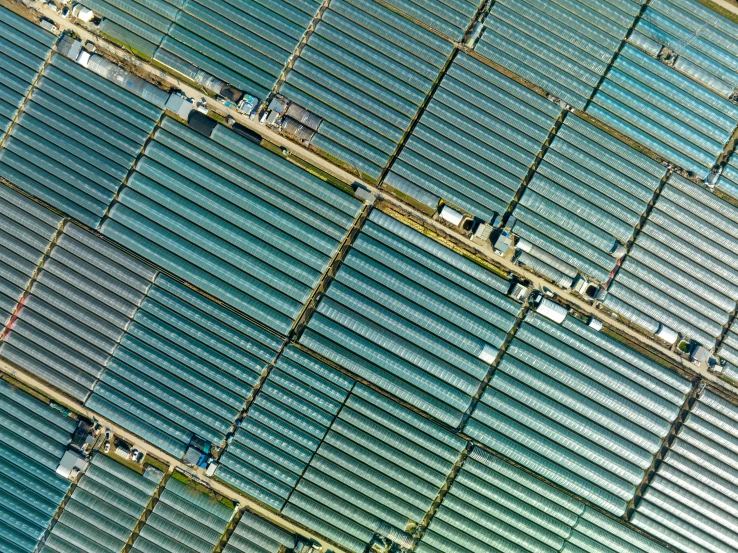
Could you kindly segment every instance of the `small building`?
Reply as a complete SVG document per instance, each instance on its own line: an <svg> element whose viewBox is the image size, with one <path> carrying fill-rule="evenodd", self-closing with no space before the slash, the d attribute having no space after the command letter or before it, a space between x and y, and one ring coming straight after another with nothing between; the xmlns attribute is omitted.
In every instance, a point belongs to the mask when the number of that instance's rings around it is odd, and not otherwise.
<svg viewBox="0 0 738 553"><path fill-rule="evenodd" d="M82 50L82 43L80 40L73 38L66 32L62 37L58 44L57 49L60 54L65 56L68 58L76 61Z"/></svg>
<svg viewBox="0 0 738 553"><path fill-rule="evenodd" d="M210 137L217 124L215 120L200 112L194 110L190 112L188 119L188 124L192 129L206 137Z"/></svg>
<svg viewBox="0 0 738 553"><path fill-rule="evenodd" d="M169 98L165 106L165 109L173 113L184 120L188 120L193 107L192 101L187 98L182 94L178 92L175 92L170 94Z"/></svg>
<svg viewBox="0 0 738 553"><path fill-rule="evenodd" d="M85 471L89 463L82 455L75 451L71 450L67 450L64 454L55 472L66 479L74 480L79 473Z"/></svg>
<svg viewBox="0 0 738 553"><path fill-rule="evenodd" d="M548 299L541 297L539 302L536 307L536 312L549 319L559 324L563 322L569 311L564 307Z"/></svg>
<svg viewBox="0 0 738 553"><path fill-rule="evenodd" d="M122 442L118 442L115 447L115 454L122 458L126 460L130 459L131 453L130 449L127 444Z"/></svg>

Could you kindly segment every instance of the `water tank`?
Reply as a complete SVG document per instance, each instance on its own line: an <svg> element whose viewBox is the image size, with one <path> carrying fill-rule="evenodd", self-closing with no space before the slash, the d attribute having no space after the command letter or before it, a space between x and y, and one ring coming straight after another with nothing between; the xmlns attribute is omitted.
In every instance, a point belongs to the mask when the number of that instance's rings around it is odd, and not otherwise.
<svg viewBox="0 0 738 553"><path fill-rule="evenodd" d="M317 132L309 127L290 117L284 117L282 123L282 131L290 134L303 141L310 143Z"/></svg>
<svg viewBox="0 0 738 553"><path fill-rule="evenodd" d="M292 102L287 108L286 115L300 123L316 131L318 131L323 119L315 114Z"/></svg>
<svg viewBox="0 0 738 553"><path fill-rule="evenodd" d="M568 312L566 308L546 298L542 298L536 307L536 312L549 319L559 324L564 321Z"/></svg>
<svg viewBox="0 0 738 553"><path fill-rule="evenodd" d="M655 332L656 336L669 344L673 344L677 342L679 338L679 334L675 331L669 327L661 323L656 333Z"/></svg>

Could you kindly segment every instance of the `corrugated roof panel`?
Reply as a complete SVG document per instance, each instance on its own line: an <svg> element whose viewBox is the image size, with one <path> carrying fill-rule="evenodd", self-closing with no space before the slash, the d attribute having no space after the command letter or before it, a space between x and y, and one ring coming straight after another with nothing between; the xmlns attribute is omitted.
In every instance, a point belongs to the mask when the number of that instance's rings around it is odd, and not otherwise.
<svg viewBox="0 0 738 553"><path fill-rule="evenodd" d="M429 238L378 211L374 211L317 308L300 342L322 355L451 425L456 425L488 371L489 366L513 325L521 306L505 295L508 285L506 281Z"/></svg>
<svg viewBox="0 0 738 553"><path fill-rule="evenodd" d="M64 553L70 551L94 551L99 549L117 552L122 551L154 494L159 482L148 480L139 473L98 452L89 468L81 478L70 499L45 542L41 552L46 553Z"/></svg>
<svg viewBox="0 0 738 553"><path fill-rule="evenodd" d="M46 58L56 40L55 36L4 7L0 7L0 57L0 141L2 140L23 101L43 66Z"/></svg>
<svg viewBox="0 0 738 553"><path fill-rule="evenodd" d="M386 183L412 196L413 192L403 184L409 182L436 198L431 207L435 207L441 198L479 217L491 219L494 213L504 213L535 159L561 111L558 107L466 54L459 53L449 69L386 179Z"/></svg>
<svg viewBox="0 0 738 553"><path fill-rule="evenodd" d="M211 552L219 542L233 514L233 508L221 502L217 498L179 480L179 474L169 479L154 508L133 544L131 553L148 553L152 551L169 551L173 553L182 553L192 551Z"/></svg>
<svg viewBox="0 0 738 553"><path fill-rule="evenodd" d="M0 154L0 175L29 193L38 197L82 222L93 227L98 225L157 121L162 111L129 92L59 55L54 55L50 65L44 73Z"/></svg>
<svg viewBox="0 0 738 553"><path fill-rule="evenodd" d="M414 528L424 517L466 444L460 438L362 385L357 385L329 431L283 510L284 514L315 529L340 545L359 551L357 542L366 544L374 533L379 522L385 522L403 531ZM313 516L305 516L306 511Z"/></svg>
<svg viewBox="0 0 738 553"><path fill-rule="evenodd" d="M0 380L0 453L4 459L0 471L0 549L14 553L33 553L67 492L70 482L56 474L56 469L76 427L76 422L49 407L37 399Z"/></svg>
<svg viewBox="0 0 738 553"><path fill-rule="evenodd" d="M238 136L225 126L218 126L209 140L171 119L165 119L104 224L102 232L202 289L283 334L287 333L360 209L360 202L284 159Z"/></svg>
<svg viewBox="0 0 738 553"><path fill-rule="evenodd" d="M707 175L728 141L738 121L738 107L675 69L646 54L631 44L626 44L586 111L671 162L702 177ZM640 21L646 26L648 20L647 16Z"/></svg>
<svg viewBox="0 0 738 553"><path fill-rule="evenodd" d="M176 457L183 455L194 434L219 446L231 428L267 365L273 360L281 340L189 289L162 275L150 290L107 366L107 370L87 403L89 407L124 425L133 425L148 440Z"/></svg>
<svg viewBox="0 0 738 553"><path fill-rule="evenodd" d="M516 334L466 428L468 434L530 469L617 515L621 515L658 451L689 390L689 383L668 370L569 317L562 327L537 316L530 316Z"/></svg>
<svg viewBox="0 0 738 553"><path fill-rule="evenodd" d="M282 94L325 119L313 144L330 154L340 158L376 179L396 147L452 51L452 45L382 5L364 0L337 0L331 4L318 23L281 89Z"/></svg>
<svg viewBox="0 0 738 553"><path fill-rule="evenodd" d="M619 2L616 6L605 0L585 2L578 0L503 0L495 3L484 21L485 29L475 47L476 51L579 109L583 108L638 13L638 1Z"/></svg>
<svg viewBox="0 0 738 553"><path fill-rule="evenodd" d="M142 301L155 275L155 271L99 238L68 223L35 281L6 338L0 347L0 354L7 359L20 365L76 398L83 401L92 389Z"/></svg>
<svg viewBox="0 0 738 553"><path fill-rule="evenodd" d="M216 476L279 510L294 488L354 384L352 380L293 346L287 346L266 379L222 457Z"/></svg>

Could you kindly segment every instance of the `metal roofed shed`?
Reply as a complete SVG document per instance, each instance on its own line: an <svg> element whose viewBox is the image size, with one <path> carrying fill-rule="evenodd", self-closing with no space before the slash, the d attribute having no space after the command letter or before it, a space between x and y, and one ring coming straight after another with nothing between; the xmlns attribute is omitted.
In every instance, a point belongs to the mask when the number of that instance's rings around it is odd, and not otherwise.
<svg viewBox="0 0 738 553"><path fill-rule="evenodd" d="M218 124L214 119L196 110L192 110L189 115L188 120L188 124L190 128L202 135L209 138Z"/></svg>
<svg viewBox="0 0 738 553"><path fill-rule="evenodd" d="M65 452L76 425L75 420L60 413L34 397L0 380L0 454L2 458L2 485L0 489L0 551L11 553L34 553L44 533L66 495L70 482L57 474L56 469Z"/></svg>
<svg viewBox="0 0 738 553"><path fill-rule="evenodd" d="M453 45L388 8L372 0L334 0L328 6L279 90L280 94L324 119L317 134L312 141L313 146L352 166L376 180L392 155L439 75L453 49Z"/></svg>
<svg viewBox="0 0 738 553"><path fill-rule="evenodd" d="M62 477L71 480L75 480L78 474L85 471L88 465L88 463L80 453L71 450L67 450L61 460L55 472Z"/></svg>
<svg viewBox="0 0 738 553"><path fill-rule="evenodd" d="M691 382L573 317L568 317L559 325L535 314L528 315L507 350L464 430L468 435L517 463L617 516L621 516L652 463L692 387Z"/></svg>
<svg viewBox="0 0 738 553"><path fill-rule="evenodd" d="M640 11L639 2L627 1L614 3L607 0L573 0L563 3L546 0L498 0L483 21L484 29L474 51L514 72L578 109L583 109L627 33Z"/></svg>
<svg viewBox="0 0 738 553"><path fill-rule="evenodd" d="M232 426L266 367L274 358L282 340L199 294L161 274L141 304L86 406L120 424L177 458L182 457L194 434L218 447Z"/></svg>
<svg viewBox="0 0 738 553"><path fill-rule="evenodd" d="M660 323L688 338L696 340L709 349L713 349L738 300L738 209L699 186L674 174L668 181L629 254L608 289L609 293L603 305L628 318L641 318L647 321L650 332L657 333ZM636 312L633 316L628 308Z"/></svg>
<svg viewBox="0 0 738 553"><path fill-rule="evenodd" d="M109 206L145 141L157 122L162 110L124 89L58 54L54 54L33 92L0 154L0 175L30 194L38 197L85 224L96 227Z"/></svg>
<svg viewBox="0 0 738 553"><path fill-rule="evenodd" d="M456 426L490 367L488 360L491 347L498 351L522 306L506 296L509 282L378 210L373 210L300 339L300 343L448 424Z"/></svg>
<svg viewBox="0 0 738 553"><path fill-rule="evenodd" d="M216 472L217 477L276 509L282 508L334 420L355 382L351 379L293 346L287 346L267 377L220 459L220 465Z"/></svg>
<svg viewBox="0 0 738 553"><path fill-rule="evenodd" d="M239 521L224 548L222 553L278 553L284 549L291 552L296 544L295 536L248 510Z"/></svg>
<svg viewBox="0 0 738 553"><path fill-rule="evenodd" d="M357 384L310 463L307 470L283 509L283 514L350 550L361 553L372 538L380 521L404 531L410 526L414 528L424 519L466 443L461 438L363 385Z"/></svg>
<svg viewBox="0 0 738 553"><path fill-rule="evenodd" d="M4 341L0 345L0 356L17 364L78 400L83 401L87 398L128 326L134 313L142 301L155 275L155 271L96 236L83 230L71 223L67 223L35 281Z"/></svg>
<svg viewBox="0 0 738 553"><path fill-rule="evenodd" d="M0 5L0 35L3 39L4 43L0 58L0 118L0 141L4 138L5 134L32 85L43 67L46 59L57 37L44 30L5 7Z"/></svg>
<svg viewBox="0 0 738 553"><path fill-rule="evenodd" d="M193 551L210 553L221 540L224 532L234 513L233 508L220 501L215 497L181 481L181 476L176 472L167 482L154 508L134 542L129 553L147 553L161 551L180 553Z"/></svg>
<svg viewBox="0 0 738 553"><path fill-rule="evenodd" d="M101 228L104 234L280 333L286 335L363 205L359 201L278 155L238 135L223 125L218 125L209 140L170 118L165 118Z"/></svg>
<svg viewBox="0 0 738 553"><path fill-rule="evenodd" d="M387 183L435 210L439 197L485 220L491 220L493 214L505 212L552 129L561 109L545 99L465 53L458 53L387 176ZM415 186L421 190L421 194L416 193Z"/></svg>
<svg viewBox="0 0 738 553"><path fill-rule="evenodd" d="M623 244L628 242L666 172L660 164L573 114L567 114L562 126L551 143L514 212L518 221L514 230L516 235L564 263L601 282L606 282L618 259L624 252Z"/></svg>
<svg viewBox="0 0 738 553"><path fill-rule="evenodd" d="M129 540L142 515L148 506L160 482L148 479L110 457L97 452L88 470L84 473L39 553L67 553L104 551L121 552Z"/></svg>
<svg viewBox="0 0 738 553"><path fill-rule="evenodd" d="M655 475L638 502L632 520L634 525L686 553L705 553L709 552L732 553L738 546L737 535L735 530L738 519L738 502L736 495L735 475L738 456L738 407L709 390L704 392L688 413L672 445L657 468Z"/></svg>
<svg viewBox="0 0 738 553"><path fill-rule="evenodd" d="M187 98L181 93L176 92L171 94L166 102L165 109L173 113L182 119L189 120L189 115L193 108L193 104L191 100Z"/></svg>
<svg viewBox="0 0 738 553"><path fill-rule="evenodd" d="M558 324L562 323L567 316L568 310L564 307L546 298L540 297L536 307L536 312Z"/></svg>

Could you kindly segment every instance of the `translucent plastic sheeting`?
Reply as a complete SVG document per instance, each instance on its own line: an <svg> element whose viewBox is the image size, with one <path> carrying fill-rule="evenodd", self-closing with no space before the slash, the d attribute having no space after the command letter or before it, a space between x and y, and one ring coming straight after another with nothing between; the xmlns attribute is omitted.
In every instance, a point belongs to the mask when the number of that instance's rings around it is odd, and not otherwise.
<svg viewBox="0 0 738 553"><path fill-rule="evenodd" d="M160 276L141 305L87 405L124 426L132 421L149 429L150 441L176 457L183 455L194 434L219 446L230 430L267 365L273 360L281 344L281 339L259 328L199 294L166 277ZM157 433L165 434L166 439L158 438Z"/></svg>
<svg viewBox="0 0 738 553"><path fill-rule="evenodd" d="M730 137L738 120L738 108L726 99L676 70L651 57L631 44L626 44L588 108L587 112L668 160L700 177L705 177L715 163Z"/></svg>
<svg viewBox="0 0 738 553"><path fill-rule="evenodd" d="M0 380L0 450L3 460L0 477L0 549L14 553L33 553L66 494L70 482L56 474L56 468L64 453L76 427L75 421L52 409L48 405Z"/></svg>
<svg viewBox="0 0 738 553"><path fill-rule="evenodd" d="M280 89L280 93L325 119L312 145L355 167L373 179L378 178L452 52L452 44L377 2L366 0L337 0L329 5Z"/></svg>
<svg viewBox="0 0 738 553"><path fill-rule="evenodd" d="M617 515L621 515L647 470L679 411L689 387L687 382L654 363L590 329L583 323L567 319L567 329L537 316L531 316L516 334L466 428L468 434L534 471Z"/></svg>
<svg viewBox="0 0 738 553"><path fill-rule="evenodd" d="M280 509L300 478L352 387L354 381L295 347L290 345L282 353L263 384L222 457L216 476L275 508Z"/></svg>
<svg viewBox="0 0 738 553"><path fill-rule="evenodd" d="M210 140L171 119L165 119L145 153L102 227L103 233L276 331L286 335L360 209L361 203L279 156L237 135L225 126L217 126Z"/></svg>
<svg viewBox="0 0 738 553"><path fill-rule="evenodd" d="M140 518L154 494L159 482L146 479L139 473L98 452L87 471L81 478L70 499L41 549L42 553L108 551L118 553L123 550Z"/></svg>
<svg viewBox="0 0 738 553"><path fill-rule="evenodd" d="M457 425L514 322L521 306L505 295L509 285L506 281L429 238L378 211L374 211L321 302L299 342L450 425Z"/></svg>
<svg viewBox="0 0 738 553"><path fill-rule="evenodd" d="M0 285L0 324L4 328L15 311L23 294L28 287L31 279L60 224L61 218L10 188L4 186L0 188L0 218L2 230L0 232L0 274L2 278Z"/></svg>
<svg viewBox="0 0 738 553"><path fill-rule="evenodd" d="M695 0L658 0L650 4L637 28L644 35L674 51L681 61L685 61L699 69L699 73L688 74L708 87L728 97L738 85L738 78L734 75L738 65L738 25L708 9Z"/></svg>
<svg viewBox="0 0 738 553"><path fill-rule="evenodd" d="M131 553L147 553L151 551L167 551L173 553L187 553L193 551L211 552L220 541L226 528L234 513L233 508L211 495L180 480L181 476L177 474L169 479L154 508L133 544Z"/></svg>
<svg viewBox="0 0 738 553"><path fill-rule="evenodd" d="M547 1L543 0L503 0L495 3L484 21L485 28L476 47L476 51L579 109L583 108L638 13L639 7L637 2L620 2L613 4L606 0L585 2L578 0Z"/></svg>
<svg viewBox="0 0 738 553"><path fill-rule="evenodd" d="M434 209L441 198L479 217L490 220L495 213L504 213L552 129L561 111L557 106L466 54L458 54L394 164L387 179L389 184L412 196L414 192L396 183L409 182L437 199L428 202Z"/></svg>
<svg viewBox="0 0 738 553"><path fill-rule="evenodd" d="M666 553L667 550L618 521L604 516L533 476L482 450L476 446L456 478L416 549L420 553L482 553L492 551L508 551L518 553L551 553L558 551L570 553L627 551L631 553Z"/></svg>
<svg viewBox="0 0 738 553"><path fill-rule="evenodd" d="M638 236L629 256L623 264L610 288L610 294L604 302L612 304L611 296L653 319L710 348L714 346L735 307L737 296L735 269L738 265L738 209L701 187L681 177L672 176L663 190L642 232ZM616 305L615 310L627 317L626 313Z"/></svg>
<svg viewBox="0 0 738 553"><path fill-rule="evenodd" d="M104 240L68 222L43 266L0 348L2 355L81 401L85 400L127 329L131 319L141 303L155 275L156 271L133 258Z"/></svg>
<svg viewBox="0 0 738 553"><path fill-rule="evenodd" d="M276 82L295 49L320 7L320 1L287 2L276 0L185 0L163 44L166 49L221 79L244 91L264 99Z"/></svg>
<svg viewBox="0 0 738 553"><path fill-rule="evenodd" d="M3 138L43 65L56 37L4 7L0 7L0 36L2 36L2 50L0 57L0 141Z"/></svg>
<svg viewBox="0 0 738 553"><path fill-rule="evenodd" d="M738 407L708 390L692 407L662 463L657 468L656 475L643 494L641 501L637 503L634 524L660 537L667 543L691 553L704 553L708 551L733 552L738 545L735 523L738 518L738 490L733 483L736 475L735 465L738 460L738 432L734 429L738 416Z"/></svg>
<svg viewBox="0 0 738 553"><path fill-rule="evenodd" d="M161 109L57 53L38 82L0 156L0 175L28 193L40 198L61 211L92 227L98 225L161 114Z"/></svg>
<svg viewBox="0 0 738 553"><path fill-rule="evenodd" d="M340 545L356 550L356 542L365 542L374 532L379 521L386 522L401 530L422 521L466 444L462 439L385 397L361 385L357 385L329 431L283 510L285 514L317 530ZM303 515L304 511L310 512L312 517Z"/></svg>
<svg viewBox="0 0 738 553"><path fill-rule="evenodd" d="M483 2L478 0L389 0L388 4L424 24L444 34L452 40L461 40L480 6Z"/></svg>
<svg viewBox="0 0 738 553"><path fill-rule="evenodd" d="M251 512L246 511L236 526L222 552L227 553L278 553L283 547L289 551L295 547L295 536Z"/></svg>

